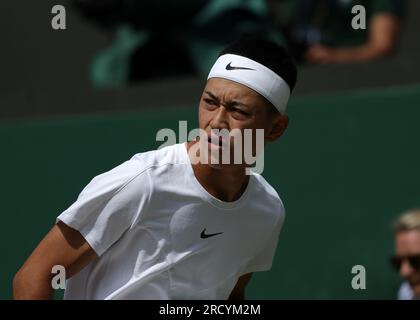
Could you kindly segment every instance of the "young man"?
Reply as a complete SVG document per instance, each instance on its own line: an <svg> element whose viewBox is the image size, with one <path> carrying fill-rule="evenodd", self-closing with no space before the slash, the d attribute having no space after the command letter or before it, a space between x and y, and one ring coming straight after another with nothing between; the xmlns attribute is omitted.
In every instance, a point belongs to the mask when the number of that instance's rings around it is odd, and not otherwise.
<svg viewBox="0 0 420 320"><path fill-rule="evenodd" d="M420 210L418 209L404 213L398 220L395 231L395 247L396 255L391 260L394 267L405 281L401 286L398 295L398 300L420 300Z"/></svg>
<svg viewBox="0 0 420 320"><path fill-rule="evenodd" d="M246 285L253 272L270 269L278 238L285 216L283 205L275 190L258 174L246 174L247 163L242 162L217 163L198 161L203 149L198 152L191 152L198 143L203 144L213 160L225 147L227 142L217 135L215 139L208 139L170 146L154 151L141 153L115 168L94 178L85 188L74 203L57 218L58 222L41 242L16 275L14 281L14 298L19 299L40 299L52 297L51 270L54 265L63 265L69 279L66 284L65 299L243 299ZM199 106L199 125L202 130L214 138L217 129L242 132L249 128L254 134L258 128L264 130L263 143L276 141L286 129L288 122L285 112L289 97L296 81L296 69L290 57L281 47L263 40L241 40L224 50L210 72ZM229 146L231 153L238 145L233 141Z"/></svg>

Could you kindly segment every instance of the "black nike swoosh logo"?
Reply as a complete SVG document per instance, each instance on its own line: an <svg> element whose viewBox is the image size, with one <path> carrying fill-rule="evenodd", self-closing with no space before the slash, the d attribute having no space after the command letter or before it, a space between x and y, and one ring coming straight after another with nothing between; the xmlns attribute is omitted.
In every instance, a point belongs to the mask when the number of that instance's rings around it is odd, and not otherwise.
<svg viewBox="0 0 420 320"><path fill-rule="evenodd" d="M226 70L254 70L255 72L255 69L244 67L235 66L231 66L231 62L232 63L231 61L227 66L226 64Z"/></svg>
<svg viewBox="0 0 420 320"><path fill-rule="evenodd" d="M206 228L204 229L203 230L200 235L201 238L204 239L218 235L223 234L223 232L220 232L211 234L207 234L205 233L206 229Z"/></svg>

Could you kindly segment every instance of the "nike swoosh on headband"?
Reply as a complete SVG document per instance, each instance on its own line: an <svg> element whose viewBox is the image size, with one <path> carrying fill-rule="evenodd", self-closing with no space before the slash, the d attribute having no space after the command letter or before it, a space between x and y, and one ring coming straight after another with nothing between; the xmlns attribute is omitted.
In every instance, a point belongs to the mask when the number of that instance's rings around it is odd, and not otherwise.
<svg viewBox="0 0 420 320"><path fill-rule="evenodd" d="M232 61L227 65L226 66L226 70L254 70L255 72L255 69L244 67L231 66Z"/></svg>

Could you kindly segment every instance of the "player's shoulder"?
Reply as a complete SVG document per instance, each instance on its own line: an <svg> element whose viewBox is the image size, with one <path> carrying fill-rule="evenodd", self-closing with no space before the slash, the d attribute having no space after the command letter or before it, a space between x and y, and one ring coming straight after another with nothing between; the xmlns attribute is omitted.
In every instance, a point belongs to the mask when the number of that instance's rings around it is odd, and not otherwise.
<svg viewBox="0 0 420 320"><path fill-rule="evenodd" d="M252 172L252 176L253 176L256 182L256 186L260 191L265 193L267 197L273 198L271 199L273 200L282 203L282 201L278 193L274 188L262 175Z"/></svg>
<svg viewBox="0 0 420 320"><path fill-rule="evenodd" d="M285 211L282 199L276 190L262 175L252 172L252 175L255 181L255 191L257 195L264 198L268 205L273 208L277 208L276 212L280 212L283 216L285 213Z"/></svg>
<svg viewBox="0 0 420 320"><path fill-rule="evenodd" d="M130 160L133 163L145 169L150 168L164 166L168 165L183 164L185 163L185 157L182 148L186 147L182 144L173 144L175 145L166 146L155 150L134 154Z"/></svg>
<svg viewBox="0 0 420 320"><path fill-rule="evenodd" d="M122 186L133 185L135 181L142 183L144 179L148 179L148 174L155 168L164 167L165 165L181 163L183 162L181 144L178 144L169 146L159 149L135 154L128 160L105 172L94 177L91 182L99 186L110 186L108 185Z"/></svg>

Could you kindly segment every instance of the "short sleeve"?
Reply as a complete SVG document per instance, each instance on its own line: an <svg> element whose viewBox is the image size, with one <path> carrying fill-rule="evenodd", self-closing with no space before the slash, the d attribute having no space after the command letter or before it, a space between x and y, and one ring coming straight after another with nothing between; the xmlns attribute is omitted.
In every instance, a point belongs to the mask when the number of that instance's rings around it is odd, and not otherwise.
<svg viewBox="0 0 420 320"><path fill-rule="evenodd" d="M278 242L279 235L283 225L285 216L284 214L284 210L283 208L277 223L268 238L266 244L263 248L248 264L245 270L244 274L247 273L262 271L266 271L271 269Z"/></svg>
<svg viewBox="0 0 420 320"><path fill-rule="evenodd" d="M128 230L141 216L145 210L150 198L150 181L147 170L141 170L139 161L133 160L129 160L115 168L94 178L82 191L75 202L66 210L57 217L57 221L61 221L67 225L79 231L95 252L100 256Z"/></svg>

